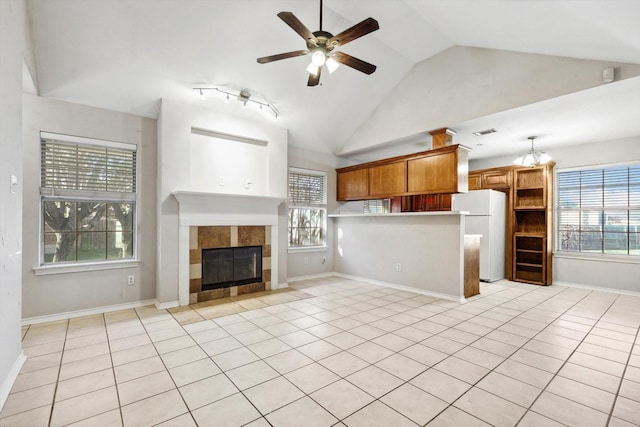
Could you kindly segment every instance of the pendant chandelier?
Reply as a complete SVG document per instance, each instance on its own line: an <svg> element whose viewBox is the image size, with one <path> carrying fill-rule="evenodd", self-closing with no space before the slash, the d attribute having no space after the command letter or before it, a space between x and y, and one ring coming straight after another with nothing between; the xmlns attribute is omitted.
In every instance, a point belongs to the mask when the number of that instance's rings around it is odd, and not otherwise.
<svg viewBox="0 0 640 427"><path fill-rule="evenodd" d="M550 156L544 152L539 151L535 150L534 145L534 140L538 137L534 136L527 137L531 142L531 147L528 153L518 157L513 162L515 165L533 167L545 164L552 160Z"/></svg>

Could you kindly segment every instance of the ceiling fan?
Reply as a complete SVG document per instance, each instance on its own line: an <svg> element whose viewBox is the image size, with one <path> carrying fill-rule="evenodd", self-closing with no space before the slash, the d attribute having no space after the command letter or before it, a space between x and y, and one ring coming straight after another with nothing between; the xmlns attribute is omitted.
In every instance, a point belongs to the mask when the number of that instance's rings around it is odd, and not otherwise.
<svg viewBox="0 0 640 427"><path fill-rule="evenodd" d="M309 73L308 86L315 86L319 84L322 66L326 64L330 73L334 72L340 63L367 74L371 74L376 70L376 66L342 52L333 51L338 47L379 29L378 21L370 17L336 35L322 30L322 0L320 0L320 30L312 32L291 12L281 12L276 15L288 25L306 41L307 49L289 52L258 58L256 62L263 64L275 61L304 55L311 53L312 61L307 69Z"/></svg>

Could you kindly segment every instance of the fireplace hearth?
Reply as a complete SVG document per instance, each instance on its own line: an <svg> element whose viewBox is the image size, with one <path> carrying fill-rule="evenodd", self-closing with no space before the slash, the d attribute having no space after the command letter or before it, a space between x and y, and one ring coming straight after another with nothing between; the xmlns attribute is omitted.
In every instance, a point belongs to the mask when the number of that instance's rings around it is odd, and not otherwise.
<svg viewBox="0 0 640 427"><path fill-rule="evenodd" d="M229 287L262 282L262 246L243 246L239 247L211 248L202 249L202 271L201 278L203 291L225 288Z"/></svg>

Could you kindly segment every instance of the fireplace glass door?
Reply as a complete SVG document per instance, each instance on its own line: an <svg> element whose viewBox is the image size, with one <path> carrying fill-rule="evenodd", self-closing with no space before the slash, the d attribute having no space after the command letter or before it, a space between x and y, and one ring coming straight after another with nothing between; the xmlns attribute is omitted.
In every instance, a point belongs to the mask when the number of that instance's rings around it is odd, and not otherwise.
<svg viewBox="0 0 640 427"><path fill-rule="evenodd" d="M245 246L243 247L235 247L204 249L202 251L202 291L229 287L252 283L258 283L262 282L262 246Z"/></svg>

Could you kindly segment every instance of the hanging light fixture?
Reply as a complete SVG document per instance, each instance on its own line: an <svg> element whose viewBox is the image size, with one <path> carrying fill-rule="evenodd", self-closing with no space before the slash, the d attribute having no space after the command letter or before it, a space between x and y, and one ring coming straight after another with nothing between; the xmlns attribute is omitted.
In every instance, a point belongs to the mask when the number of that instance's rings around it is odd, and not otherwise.
<svg viewBox="0 0 640 427"><path fill-rule="evenodd" d="M538 137L534 136L527 137L531 142L531 147L528 153L515 159L513 162L515 165L533 167L545 164L551 161L551 157L544 152L536 151L534 147L534 140Z"/></svg>

